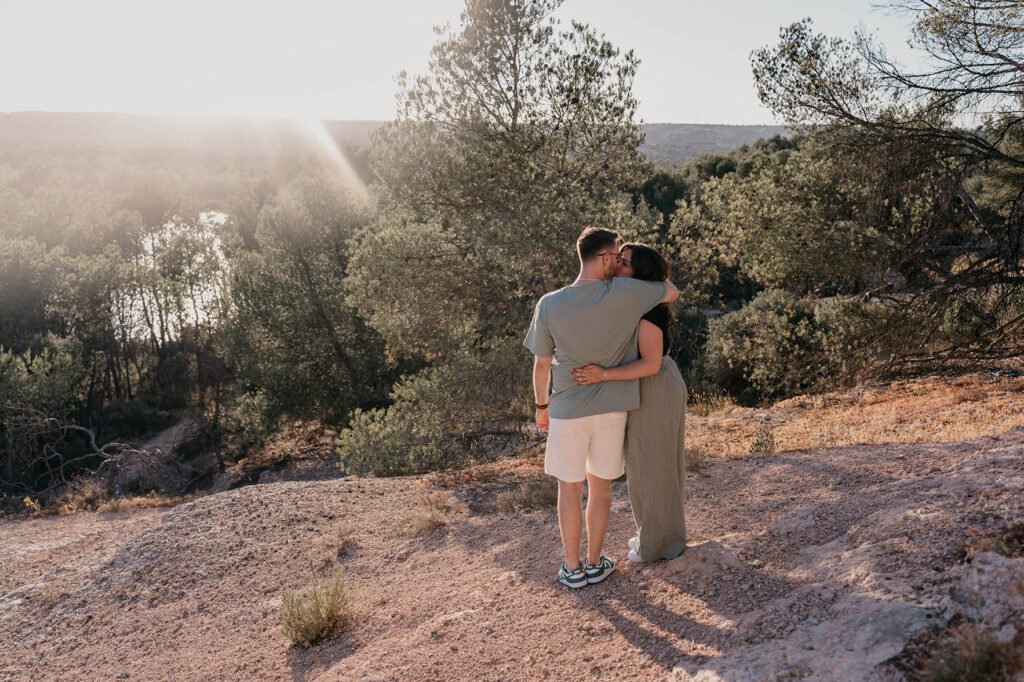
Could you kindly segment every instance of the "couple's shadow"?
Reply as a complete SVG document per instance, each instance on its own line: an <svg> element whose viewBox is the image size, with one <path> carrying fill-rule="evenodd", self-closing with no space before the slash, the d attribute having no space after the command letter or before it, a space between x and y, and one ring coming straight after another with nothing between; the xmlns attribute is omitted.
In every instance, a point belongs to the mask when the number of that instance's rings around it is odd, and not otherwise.
<svg viewBox="0 0 1024 682"><path fill-rule="evenodd" d="M649 660L668 671L686 661L697 663L719 654L736 640L738 623L744 615L763 607L760 590L774 582L773 589L786 593L797 584L745 563L715 540L688 545L684 553L675 559L644 564L626 564L618 576L613 576L601 595L595 590L593 608L632 645L644 653ZM689 604L678 612L670 605L684 595Z"/></svg>
<svg viewBox="0 0 1024 682"><path fill-rule="evenodd" d="M520 573L522 580L533 588L550 590L568 599L579 600L578 606L598 617L589 619L590 626L606 631L609 626L654 664L668 672L683 662L699 663L711 656L719 655L737 636L735 624L744 614L762 607L756 587L778 582L774 587L786 592L796 584L741 561L718 542L708 541L690 545L677 559L641 564L619 562L616 572L604 582L573 591L558 585L551 574L551 562L538 559ZM552 542L537 542L535 537L534 552L539 556L559 556L561 546ZM622 529L610 534L610 545L616 545ZM730 590L720 589L727 572ZM677 607L685 594L684 607Z"/></svg>

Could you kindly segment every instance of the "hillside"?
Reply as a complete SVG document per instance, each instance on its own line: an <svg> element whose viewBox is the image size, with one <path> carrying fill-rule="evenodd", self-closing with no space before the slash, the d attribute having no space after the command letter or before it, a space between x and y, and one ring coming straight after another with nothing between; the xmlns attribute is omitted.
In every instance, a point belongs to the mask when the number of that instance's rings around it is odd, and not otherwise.
<svg viewBox="0 0 1024 682"><path fill-rule="evenodd" d="M852 423L863 410L865 393L879 413L896 413L955 394L964 411L979 403L986 418L975 417L970 438L943 442L933 430L871 444L846 444L837 436L830 445L754 456L737 450L696 462L688 484L689 550L675 561L643 566L627 564L607 582L572 594L554 583L559 538L553 509L509 511L497 495L543 478L538 452L442 476L269 483L214 494L172 508L109 513L0 520L0 617L6 641L0 653L0 678L14 680L96 679L315 680L527 679L748 680L758 679L903 680L913 656L951 622L977 620L1005 641L1023 645L1024 594L1019 577L1024 574L1024 378L976 376L962 379L956 391L934 379L837 394L757 412L741 410L690 419L690 440L706 450L727 423L741 429L845 415ZM277 626L283 588L305 589L338 566L354 587L357 615L350 628L309 649L291 647ZM446 489L462 507L446 526L421 532L413 528L421 492ZM616 483L608 552L623 560L631 522L625 488Z"/></svg>
<svg viewBox="0 0 1024 682"><path fill-rule="evenodd" d="M676 167L688 160L704 154L717 153L724 153L746 144L750 144L761 138L770 138L776 135L787 136L787 130L781 126L690 124L658 123L642 125L646 140L640 149L649 160L668 167Z"/></svg>
<svg viewBox="0 0 1024 682"><path fill-rule="evenodd" d="M115 155L128 160L150 160L154 154L193 154L213 160L225 156L251 159L282 151L305 153L314 149L320 140L303 124L288 120L174 117L105 113L0 112L0 168L17 169L41 158ZM787 133L783 127L660 123L642 125L646 138L642 151L651 161L676 167L688 159L707 153L725 152L763 137ZM338 144L352 146L367 146L371 132L383 123L379 121L323 121L324 127Z"/></svg>

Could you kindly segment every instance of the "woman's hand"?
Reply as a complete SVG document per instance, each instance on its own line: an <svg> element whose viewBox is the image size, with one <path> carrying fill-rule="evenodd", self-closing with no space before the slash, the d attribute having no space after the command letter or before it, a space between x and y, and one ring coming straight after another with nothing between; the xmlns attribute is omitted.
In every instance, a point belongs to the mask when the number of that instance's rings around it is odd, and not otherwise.
<svg viewBox="0 0 1024 682"><path fill-rule="evenodd" d="M598 365L592 364L572 369L572 374L577 383L582 385L595 384L604 381L606 373L605 369Z"/></svg>

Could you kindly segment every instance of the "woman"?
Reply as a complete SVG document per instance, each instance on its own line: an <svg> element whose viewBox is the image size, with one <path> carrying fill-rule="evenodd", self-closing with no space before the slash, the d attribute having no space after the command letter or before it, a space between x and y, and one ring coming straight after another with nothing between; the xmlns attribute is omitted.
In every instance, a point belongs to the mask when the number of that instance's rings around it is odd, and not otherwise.
<svg viewBox="0 0 1024 682"><path fill-rule="evenodd" d="M629 412L626 441L626 467L630 500L638 532L637 537L630 539L630 561L651 561L676 558L685 550L684 488L686 473L684 438L687 389L675 362L668 356L669 345L667 331L672 314L668 304L660 304L643 316L638 329L640 359L625 365L606 369L596 365L589 365L572 370L579 384L640 379L640 408ZM630 243L620 247L617 275L651 281L663 281L669 278L669 264L661 254L646 245Z"/></svg>

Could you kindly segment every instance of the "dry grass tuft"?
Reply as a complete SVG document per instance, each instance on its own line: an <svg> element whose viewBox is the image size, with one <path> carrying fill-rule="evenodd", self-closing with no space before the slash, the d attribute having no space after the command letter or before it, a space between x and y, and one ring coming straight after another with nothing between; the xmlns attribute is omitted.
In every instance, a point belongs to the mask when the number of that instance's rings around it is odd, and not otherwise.
<svg viewBox="0 0 1024 682"><path fill-rule="evenodd" d="M106 484L95 475L81 475L69 481L62 496L56 501L59 506L59 514L64 515L72 514L80 511L96 509L109 499L109 493Z"/></svg>
<svg viewBox="0 0 1024 682"><path fill-rule="evenodd" d="M282 609L280 619L282 633L295 645L308 646L318 641L335 629L346 625L353 617L351 590L344 579L343 574L339 571L314 586L306 597L301 597L287 588L282 595Z"/></svg>
<svg viewBox="0 0 1024 682"><path fill-rule="evenodd" d="M42 514L42 508L38 501L33 499L29 496L25 496L22 502L25 510L34 516Z"/></svg>
<svg viewBox="0 0 1024 682"><path fill-rule="evenodd" d="M323 561L330 563L335 561L355 543L353 536L358 529L353 522L343 519L334 523L330 530L322 535L317 543L321 551L320 555Z"/></svg>
<svg viewBox="0 0 1024 682"><path fill-rule="evenodd" d="M1012 377L975 373L956 377L932 376L896 381L887 384L869 385L825 395L803 396L782 401L769 408L736 408L704 417L694 415L688 420L687 446L697 446L716 457L741 457L749 454L756 433L764 424L764 413L769 414L777 452L865 445L904 443L939 443L960 442L999 434L1024 422L1024 375Z"/></svg>
<svg viewBox="0 0 1024 682"><path fill-rule="evenodd" d="M702 449L698 447L685 447L686 461L686 471L693 473L700 473L703 469L705 459L705 455Z"/></svg>
<svg viewBox="0 0 1024 682"><path fill-rule="evenodd" d="M533 510L553 507L557 504L558 490L557 481L553 478L545 476L544 478L524 483L518 489L501 493L497 497L496 501L499 512L510 512L523 509Z"/></svg>
<svg viewBox="0 0 1024 682"><path fill-rule="evenodd" d="M935 650L920 669L920 678L926 682L956 682L967 680L974 682L1002 682L1012 680L1016 672L1021 670L1022 663L1021 654L1009 643L1002 643L981 624L964 623L951 630L946 638L936 644Z"/></svg>
<svg viewBox="0 0 1024 682"><path fill-rule="evenodd" d="M111 497L105 483L94 475L82 475L70 480L61 495L49 501L43 513L49 514L70 515L82 512L95 511L103 513L172 506L194 499L203 495L194 493L182 496L174 496L160 495L154 490L142 495L129 495L115 498Z"/></svg>
<svg viewBox="0 0 1024 682"><path fill-rule="evenodd" d="M166 496L158 495L154 490L145 495L126 496L117 498L112 498L101 504L95 510L99 512L123 512L140 509L146 509L162 507L170 507L202 497L212 493L206 492L192 493L180 496Z"/></svg>
<svg viewBox="0 0 1024 682"><path fill-rule="evenodd" d="M166 496L158 495L154 490L145 495L126 497L121 498L121 510L134 509L143 509L173 506L190 501L212 494L208 491L203 491L177 496Z"/></svg>
<svg viewBox="0 0 1024 682"><path fill-rule="evenodd" d="M448 491L437 491L431 492L419 493L419 504L414 514L414 526L417 531L423 531L432 530L450 523L457 514L464 510L464 505Z"/></svg>
<svg viewBox="0 0 1024 682"><path fill-rule="evenodd" d="M96 508L99 513L109 513L123 511L127 506L121 498L112 498L102 503Z"/></svg>
<svg viewBox="0 0 1024 682"><path fill-rule="evenodd" d="M472 484L490 483L498 474L494 471L483 467L469 466L463 469L456 469L433 472L422 479L422 485L426 487L447 489Z"/></svg>
<svg viewBox="0 0 1024 682"><path fill-rule="evenodd" d="M33 599L38 603L47 607L51 607L55 605L60 601L62 594L61 588L55 582L46 582L42 587L40 591Z"/></svg>
<svg viewBox="0 0 1024 682"><path fill-rule="evenodd" d="M692 390L688 397L688 411L694 414L705 417L713 413L729 411L736 406L733 400L727 393L716 387L704 390Z"/></svg>
<svg viewBox="0 0 1024 682"><path fill-rule="evenodd" d="M330 537L334 545L340 550L354 541L352 537L358 529L354 523L348 520L340 520L333 525Z"/></svg>

